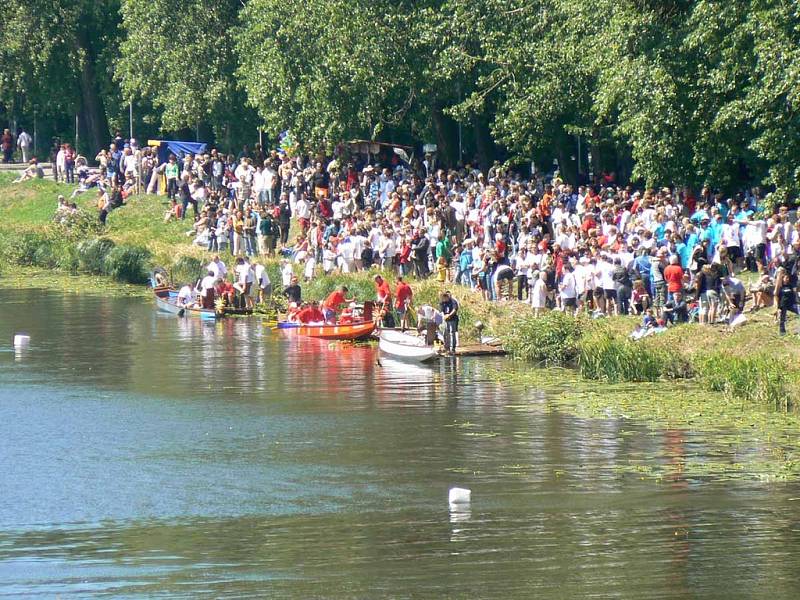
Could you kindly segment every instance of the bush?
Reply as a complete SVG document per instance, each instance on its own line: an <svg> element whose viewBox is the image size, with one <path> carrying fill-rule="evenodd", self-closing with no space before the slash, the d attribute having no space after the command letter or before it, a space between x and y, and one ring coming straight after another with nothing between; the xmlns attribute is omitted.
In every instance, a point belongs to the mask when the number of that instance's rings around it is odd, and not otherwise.
<svg viewBox="0 0 800 600"><path fill-rule="evenodd" d="M791 383L785 364L774 356L759 354L742 357L723 351L719 351L699 356L694 361L701 385L707 389L724 393L727 397L741 399L788 409L793 403L790 387Z"/></svg>
<svg viewBox="0 0 800 600"><path fill-rule="evenodd" d="M151 254L147 249L135 246L117 246L108 255L105 261L105 267L106 273L118 281L136 284L147 283L149 279L150 262Z"/></svg>
<svg viewBox="0 0 800 600"><path fill-rule="evenodd" d="M529 315L516 319L511 327L500 334L504 347L513 357L541 363L550 366L563 366L572 363L578 354L578 346L586 321L582 318L575 318L558 311L551 311L537 318Z"/></svg>
<svg viewBox="0 0 800 600"><path fill-rule="evenodd" d="M578 364L581 375L585 378L615 383L627 382L656 381L662 378L678 378L691 376L691 370L686 360L674 349L659 345L656 339L650 338L634 341L625 336L611 331L603 324L595 324L578 342Z"/></svg>
<svg viewBox="0 0 800 600"><path fill-rule="evenodd" d="M29 266L39 266L50 267L53 255L53 241L47 233L39 231L10 234L17 237L17 242L10 245L9 248L10 253L9 257L10 261L20 265Z"/></svg>
<svg viewBox="0 0 800 600"><path fill-rule="evenodd" d="M80 259L77 246L72 243L64 243L60 252L56 258L56 262L55 267L60 270L73 274L78 274L80 267Z"/></svg>
<svg viewBox="0 0 800 600"><path fill-rule="evenodd" d="M307 283L301 283L304 298L322 300L331 292L341 285L347 286L349 290L349 297L354 297L359 301L374 300L376 295L376 289L373 281L374 273L360 273L355 275L341 274L336 274L328 276L319 276ZM281 282L279 277L277 283L279 287ZM295 271L300 273L299 268Z"/></svg>
<svg viewBox="0 0 800 600"><path fill-rule="evenodd" d="M197 279L205 275L204 267L207 263L194 256L186 255L182 255L175 260L170 270L170 278L175 285L186 283L194 284Z"/></svg>
<svg viewBox="0 0 800 600"><path fill-rule="evenodd" d="M105 238L94 238L79 242L77 246L77 251L80 269L88 273L95 274L101 274L106 272L106 260L111 251L116 247L112 240Z"/></svg>

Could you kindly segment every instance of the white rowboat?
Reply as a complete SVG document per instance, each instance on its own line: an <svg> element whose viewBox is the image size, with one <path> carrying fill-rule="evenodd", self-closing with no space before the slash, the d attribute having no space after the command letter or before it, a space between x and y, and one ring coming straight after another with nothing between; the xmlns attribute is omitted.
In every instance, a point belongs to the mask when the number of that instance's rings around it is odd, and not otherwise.
<svg viewBox="0 0 800 600"><path fill-rule="evenodd" d="M380 351L392 357L397 359L415 362L422 362L433 359L438 356L435 346L427 346L422 338L412 335L396 331L386 330L380 333L379 347Z"/></svg>

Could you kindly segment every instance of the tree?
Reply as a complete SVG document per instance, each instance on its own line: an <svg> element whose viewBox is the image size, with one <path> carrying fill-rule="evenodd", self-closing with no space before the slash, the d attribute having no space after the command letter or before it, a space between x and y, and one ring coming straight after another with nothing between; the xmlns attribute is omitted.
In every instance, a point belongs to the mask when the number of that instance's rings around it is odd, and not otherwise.
<svg viewBox="0 0 800 600"><path fill-rule="evenodd" d="M32 112L35 106L45 115L54 115L79 113L84 136L95 148L106 144L109 136L105 93L109 88L110 64L114 57L118 38L119 0L5 0L0 6L0 76L0 100L15 111Z"/></svg>
<svg viewBox="0 0 800 600"><path fill-rule="evenodd" d="M115 77L120 83L125 99L143 99L152 105L162 128L167 130L194 129L200 122L211 124L219 137L224 137L232 123L236 127L246 122L254 132L253 115L244 108L245 96L239 88L235 76L237 61L232 33L237 24L242 5L238 0L122 0L122 26L125 33L115 71Z"/></svg>

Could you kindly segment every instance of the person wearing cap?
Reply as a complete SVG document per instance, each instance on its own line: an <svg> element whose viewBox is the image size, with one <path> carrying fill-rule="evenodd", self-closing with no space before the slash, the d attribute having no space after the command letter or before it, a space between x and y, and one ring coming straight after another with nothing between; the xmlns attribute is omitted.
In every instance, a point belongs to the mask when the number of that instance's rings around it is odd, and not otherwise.
<svg viewBox="0 0 800 600"><path fill-rule="evenodd" d="M680 260L678 255L671 255L669 258L669 265L665 267L663 275L667 288L668 300L672 299L675 293L683 290L683 283L684 273L682 268L680 265Z"/></svg>

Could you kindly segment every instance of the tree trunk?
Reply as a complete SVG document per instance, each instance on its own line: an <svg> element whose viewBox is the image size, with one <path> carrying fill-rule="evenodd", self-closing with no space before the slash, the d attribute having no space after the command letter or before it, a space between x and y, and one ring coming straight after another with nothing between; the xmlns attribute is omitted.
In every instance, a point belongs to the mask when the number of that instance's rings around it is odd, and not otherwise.
<svg viewBox="0 0 800 600"><path fill-rule="evenodd" d="M82 57L79 81L81 96L80 122L82 130L82 140L91 147L87 148L90 153L96 152L107 145L110 138L107 118L103 102L98 90L98 84L95 71L95 55L86 36L79 34L76 39Z"/></svg>
<svg viewBox="0 0 800 600"><path fill-rule="evenodd" d="M496 149L494 144L486 117L482 115L476 119L474 129L477 158L481 170L485 172L490 168L496 155Z"/></svg>
<svg viewBox="0 0 800 600"><path fill-rule="evenodd" d="M556 142L556 151L559 164L561 179L573 185L577 185L578 181L577 172L577 162L575 154L576 150L571 147L574 142L574 137L564 134L559 136Z"/></svg>
<svg viewBox="0 0 800 600"><path fill-rule="evenodd" d="M439 106L434 106L432 110L432 118L437 145L438 165L449 167L455 165L457 151L453 147L452 141L453 137L453 121L447 117Z"/></svg>

